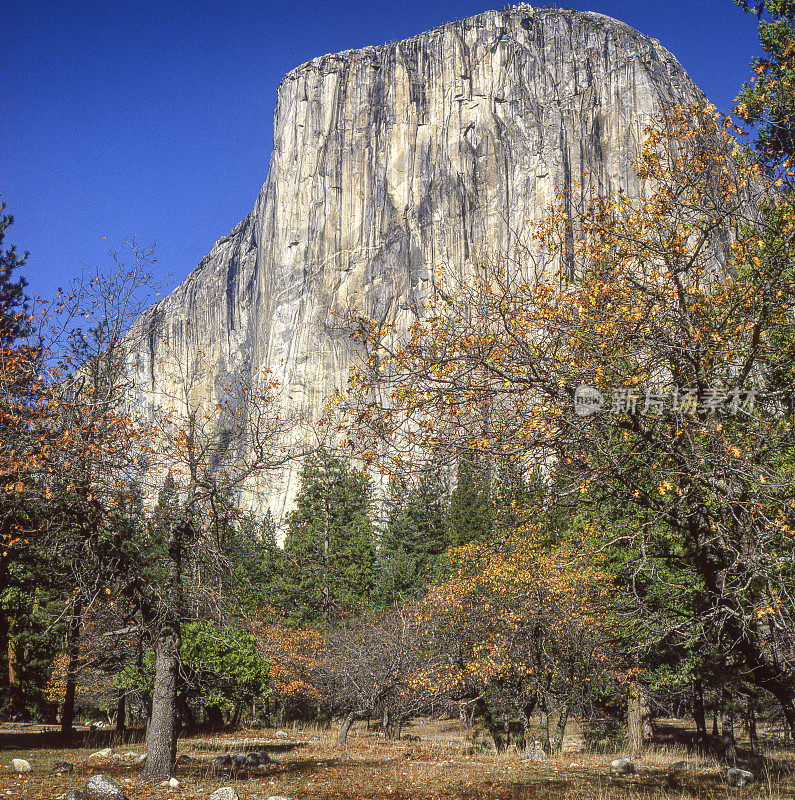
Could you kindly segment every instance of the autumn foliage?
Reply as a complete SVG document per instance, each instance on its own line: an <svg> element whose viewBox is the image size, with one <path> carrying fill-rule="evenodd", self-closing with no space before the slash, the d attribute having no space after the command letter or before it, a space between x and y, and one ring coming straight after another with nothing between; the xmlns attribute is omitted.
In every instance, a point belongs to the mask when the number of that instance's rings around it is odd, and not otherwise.
<svg viewBox="0 0 795 800"><path fill-rule="evenodd" d="M367 353L366 363L352 376L349 395L341 399L350 446L388 470L402 468L427 450L480 451L544 471L563 496L581 495L592 504L617 503L645 520L603 532L608 542L642 550L672 533L678 553L676 569L688 570L699 589L692 611L703 650L718 659L728 650L739 651L750 682L776 696L795 725L791 676L795 674L794 623L791 613L793 521L791 455L793 268L790 254L795 222L791 200L753 164L747 164L730 123L706 107L667 110L648 130L635 166L643 194L598 196L580 210L563 203L551 209L525 245L498 261L479 264L460 276L440 269L423 317L404 336L373 319L348 320ZM605 404L578 414L575 401L582 387Z"/></svg>

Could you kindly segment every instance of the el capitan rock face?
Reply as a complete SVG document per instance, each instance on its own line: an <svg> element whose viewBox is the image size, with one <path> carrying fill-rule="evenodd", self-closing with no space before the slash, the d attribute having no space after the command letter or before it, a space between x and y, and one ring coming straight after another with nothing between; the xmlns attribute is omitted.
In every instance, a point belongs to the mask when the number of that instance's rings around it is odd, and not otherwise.
<svg viewBox="0 0 795 800"><path fill-rule="evenodd" d="M492 11L442 26L404 41L319 57L290 71L280 83L274 121L274 147L267 178L251 213L205 257L185 281L141 319L146 335L134 361L140 402L156 402L187 368L199 376L194 392L214 400L231 375L255 373L267 365L308 419L318 417L325 397L345 384L352 355L351 342L333 328L333 312L349 309L407 326L414 319L415 305L429 290L432 266L443 263L459 270L470 260L510 249L561 189L571 190L573 202L600 192L637 190L631 159L652 115L667 104L703 100L703 96L668 50L624 24L599 14L518 6L507 12ZM279 518L295 489L295 472L264 501Z"/></svg>

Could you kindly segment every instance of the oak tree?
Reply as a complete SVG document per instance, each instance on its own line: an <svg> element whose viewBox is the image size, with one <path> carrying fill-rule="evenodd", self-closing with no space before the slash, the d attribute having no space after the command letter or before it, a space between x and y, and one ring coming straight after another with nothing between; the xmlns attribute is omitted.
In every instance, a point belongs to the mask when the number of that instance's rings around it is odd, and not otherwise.
<svg viewBox="0 0 795 800"><path fill-rule="evenodd" d="M795 218L792 202L756 165L743 163L730 126L709 108L670 109L650 127L634 167L644 193L596 197L582 209L565 201L551 210L526 245L497 262L476 264L462 276L439 274L423 315L403 337L376 320L350 320L369 357L352 379L352 393L341 402L348 414L351 442L373 461L405 462L418 447L475 449L547 471L554 464L566 471L565 493L584 493L643 512L649 522L610 532L615 546L631 546L641 554L649 541L668 532L677 539L677 559L703 587L696 621L705 648L733 650L744 679L778 699L791 728L795 727L792 523L791 426L790 416L792 339L775 334L792 320L795 300L791 257Z"/></svg>

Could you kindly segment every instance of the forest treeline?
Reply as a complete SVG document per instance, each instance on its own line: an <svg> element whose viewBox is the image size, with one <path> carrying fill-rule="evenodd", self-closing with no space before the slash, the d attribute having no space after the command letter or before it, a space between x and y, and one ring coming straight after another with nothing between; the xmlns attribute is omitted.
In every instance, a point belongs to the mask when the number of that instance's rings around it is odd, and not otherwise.
<svg viewBox="0 0 795 800"><path fill-rule="evenodd" d="M119 729L145 723L148 755L141 779L158 782L172 773L180 727L342 719L340 742L358 718L395 737L413 714L454 714L483 726L498 750L513 744L559 751L570 718L581 722L591 740L642 748L658 714L690 715L701 742L731 760L740 722L757 748L757 720L795 735L795 385L794 178L795 3L769 0L757 6L763 50L734 110L754 141L709 105L667 108L647 128L633 167L644 195L604 194L596 176L580 176L578 205L565 191L513 251L454 270L435 265L434 288L408 330L354 313L335 321L361 357L322 420L310 430L270 373L220 380L192 341L177 353L161 348L169 386L154 385L144 404L136 382L147 370L138 357L149 334L140 324L154 254L134 243L107 274L92 274L45 306L29 300L17 271L25 259L12 247L0 250L0 701L6 717L55 717L68 738L76 717L106 712ZM298 468L301 481L293 508L282 520L250 514L252 495L287 467ZM0 243L14 220L2 215Z"/></svg>

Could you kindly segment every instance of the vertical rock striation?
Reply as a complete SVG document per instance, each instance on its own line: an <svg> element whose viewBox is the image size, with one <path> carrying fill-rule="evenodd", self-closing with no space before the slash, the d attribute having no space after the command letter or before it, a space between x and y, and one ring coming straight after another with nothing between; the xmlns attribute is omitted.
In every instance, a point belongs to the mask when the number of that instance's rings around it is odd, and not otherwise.
<svg viewBox="0 0 795 800"><path fill-rule="evenodd" d="M280 84L274 119L274 146L267 178L251 213L204 258L183 284L140 319L146 337L130 365L136 371L140 403L158 402L185 373L196 377L192 392L216 399L230 377L269 367L307 418L317 417L325 397L344 384L351 359L350 341L333 331L333 312L349 308L403 325L409 324L432 279L432 266L443 263L460 270L469 260L509 249L562 188L571 192L572 203L598 192L637 190L630 160L652 115L667 104L704 100L701 93L668 50L624 24L597 13L532 8L526 5L453 22L406 40L316 58L289 72ZM264 502L279 516L291 494L290 478Z"/></svg>

